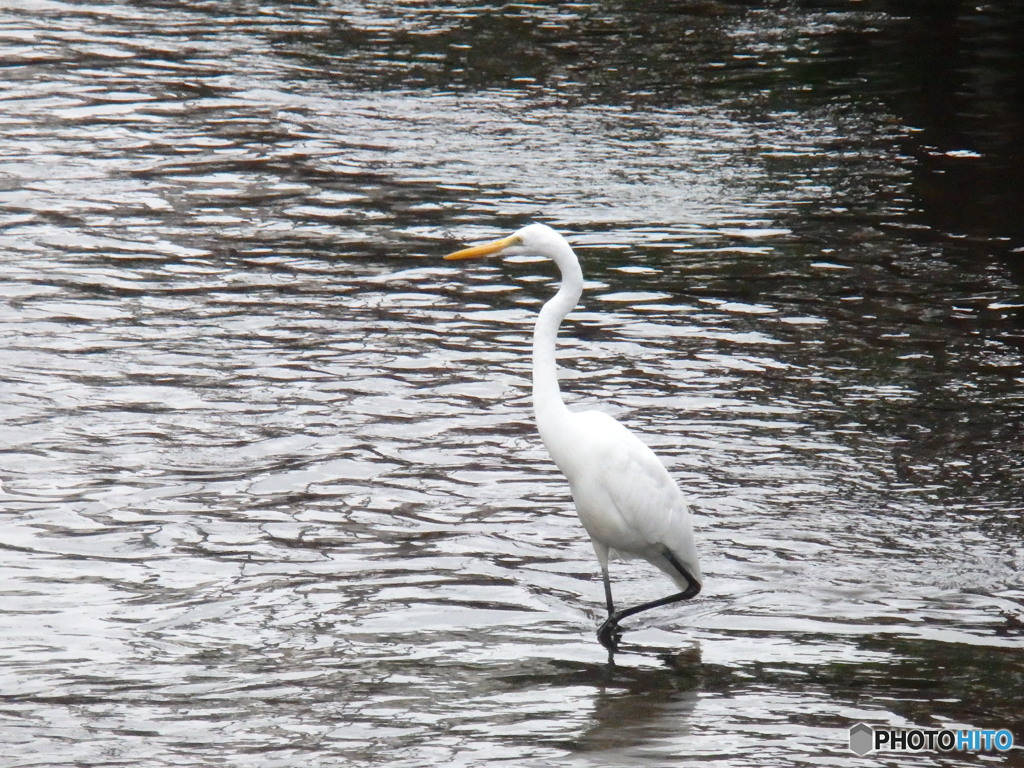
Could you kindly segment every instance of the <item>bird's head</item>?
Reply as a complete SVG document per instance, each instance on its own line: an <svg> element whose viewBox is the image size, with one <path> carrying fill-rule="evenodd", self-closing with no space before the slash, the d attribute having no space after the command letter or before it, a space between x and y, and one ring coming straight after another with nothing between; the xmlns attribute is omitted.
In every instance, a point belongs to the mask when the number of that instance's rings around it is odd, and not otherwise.
<svg viewBox="0 0 1024 768"><path fill-rule="evenodd" d="M450 254L444 257L447 260L457 260L499 255L520 255L543 256L557 260L557 255L569 249L567 242L553 229L543 224L535 223L524 227L507 237L480 245L470 247Z"/></svg>

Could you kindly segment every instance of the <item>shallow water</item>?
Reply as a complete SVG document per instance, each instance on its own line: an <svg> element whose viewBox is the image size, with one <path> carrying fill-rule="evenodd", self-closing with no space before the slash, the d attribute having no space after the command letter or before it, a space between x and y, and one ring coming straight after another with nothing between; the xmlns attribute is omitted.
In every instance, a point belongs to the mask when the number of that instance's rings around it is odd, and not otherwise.
<svg viewBox="0 0 1024 768"><path fill-rule="evenodd" d="M534 765L857 765L846 736L851 724L1011 729L1022 743L1024 376L1019 224L1007 176L1015 166L1012 101L958 90L960 126L934 121L898 64L923 46L914 20L868 9L647 4L643 12L596 2L550 7L348 3L114 4L0 3L0 340L0 549L0 733L4 765ZM613 665L593 636L604 607L597 565L560 477L536 439L529 399L529 342L534 314L555 286L550 265L526 258L458 266L439 258L460 244L501 235L536 217L570 235L589 280L583 303L563 327L560 350L568 399L614 413L657 450L694 503L706 587L696 601L631 618ZM615 596L623 604L660 597L672 585L643 562L614 563ZM999 61L1003 27L982 13L959 21L967 44ZM919 753L899 764L951 765L977 761L960 753ZM972 84L1006 70L976 65ZM1020 749L988 760L1024 765Z"/></svg>

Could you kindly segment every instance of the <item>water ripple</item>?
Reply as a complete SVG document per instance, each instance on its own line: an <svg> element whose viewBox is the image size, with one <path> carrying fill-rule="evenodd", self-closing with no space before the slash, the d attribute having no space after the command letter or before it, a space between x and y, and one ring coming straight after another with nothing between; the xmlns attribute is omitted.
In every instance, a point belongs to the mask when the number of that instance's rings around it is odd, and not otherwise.
<svg viewBox="0 0 1024 768"><path fill-rule="evenodd" d="M96 5L40 0L1 4L0 279L0 542L4 608L0 618L0 733L11 765L212 763L361 765L608 764L620 762L845 765L846 730L853 721L989 727L1018 717L1020 583L1021 375L1019 288L1010 272L920 231L906 145L915 135L875 100L844 97L875 80L843 76L852 55L833 41L892 21L885 14L756 9L710 4L618 10L596 5L434 8L376 3ZM621 418L655 447L694 502L706 586L699 601L635 619L613 667L592 635L605 607L592 550L572 510L566 485L536 440L530 404L529 339L536 310L554 288L551 266L528 257L461 268L439 260L459 243L493 237L537 217L568 233L590 281L559 342L564 388L573 406L597 406ZM643 563L613 564L617 600L642 601L664 588ZM804 89L793 71L836 68Z"/></svg>

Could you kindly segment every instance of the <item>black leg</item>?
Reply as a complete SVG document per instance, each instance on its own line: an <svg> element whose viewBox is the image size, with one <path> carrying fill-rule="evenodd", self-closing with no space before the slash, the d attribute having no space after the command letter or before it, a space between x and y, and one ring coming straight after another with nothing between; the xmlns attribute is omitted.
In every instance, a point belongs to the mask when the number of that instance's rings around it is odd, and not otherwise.
<svg viewBox="0 0 1024 768"><path fill-rule="evenodd" d="M614 614L614 606L611 589L609 574L606 567L603 571L603 579L608 615L611 616Z"/></svg>
<svg viewBox="0 0 1024 768"><path fill-rule="evenodd" d="M603 567L602 571L606 602L608 613L608 617L598 630L598 638L602 645L611 652L617 649L618 640L621 633L618 629L615 614L609 575L607 567Z"/></svg>
<svg viewBox="0 0 1024 768"><path fill-rule="evenodd" d="M659 599L637 605L614 613L611 597L610 585L607 572L604 573L606 596L609 609L609 615L598 631L598 638L602 645L612 651L617 649L618 639L621 633L618 627L618 622L625 618L650 609L693 598L701 591L701 585L678 560L672 553L666 550L664 554L670 562L687 581L687 587L681 592Z"/></svg>

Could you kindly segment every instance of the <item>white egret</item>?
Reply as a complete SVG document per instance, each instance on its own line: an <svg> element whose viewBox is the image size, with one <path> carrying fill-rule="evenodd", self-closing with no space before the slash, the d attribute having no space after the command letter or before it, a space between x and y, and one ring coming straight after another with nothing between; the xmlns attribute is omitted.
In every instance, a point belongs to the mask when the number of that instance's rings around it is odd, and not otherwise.
<svg viewBox="0 0 1024 768"><path fill-rule="evenodd" d="M602 572L608 615L598 631L598 639L610 650L616 649L620 631L617 624L624 618L652 608L692 598L700 592L702 579L692 529L692 517L680 490L653 451L615 419L599 411L569 411L562 398L556 372L556 336L562 320L575 307L583 291L583 274L577 257L565 239L547 225L531 224L503 239L451 253L445 259L464 259L500 254L526 254L546 257L554 261L561 273L561 284L555 296L544 304L537 319L533 339L533 405L539 433L548 452L568 480L579 519L590 536ZM643 558L667 574L680 589L678 593L615 612L608 569L609 555Z"/></svg>

